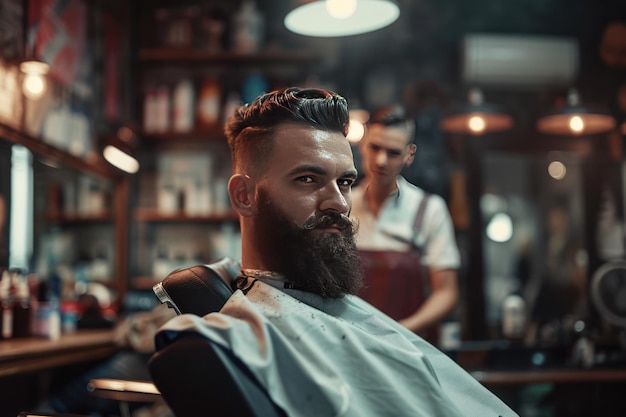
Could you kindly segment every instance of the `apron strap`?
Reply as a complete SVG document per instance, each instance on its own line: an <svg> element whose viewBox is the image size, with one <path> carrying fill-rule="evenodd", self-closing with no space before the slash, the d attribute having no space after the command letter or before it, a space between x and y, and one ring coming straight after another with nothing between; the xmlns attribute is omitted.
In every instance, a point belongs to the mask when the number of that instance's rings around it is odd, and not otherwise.
<svg viewBox="0 0 626 417"><path fill-rule="evenodd" d="M414 222L413 227L413 238L411 243L415 250L420 250L420 246L416 244L416 240L420 233L424 214L430 194L429 192L424 192L424 194L417 211Z"/></svg>

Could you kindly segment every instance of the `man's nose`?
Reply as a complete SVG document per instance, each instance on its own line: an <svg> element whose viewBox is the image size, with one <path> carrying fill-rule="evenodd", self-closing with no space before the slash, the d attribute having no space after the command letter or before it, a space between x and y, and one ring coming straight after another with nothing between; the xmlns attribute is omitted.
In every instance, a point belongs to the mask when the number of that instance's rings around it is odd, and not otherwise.
<svg viewBox="0 0 626 417"><path fill-rule="evenodd" d="M380 151L376 153L375 157L375 161L377 165L383 167L387 165L388 160L387 153L383 151Z"/></svg>
<svg viewBox="0 0 626 417"><path fill-rule="evenodd" d="M322 192L323 193L321 202L319 208L322 213L329 210L344 214L349 212L350 208L350 203L349 198L343 193L338 184L334 183L324 188Z"/></svg>

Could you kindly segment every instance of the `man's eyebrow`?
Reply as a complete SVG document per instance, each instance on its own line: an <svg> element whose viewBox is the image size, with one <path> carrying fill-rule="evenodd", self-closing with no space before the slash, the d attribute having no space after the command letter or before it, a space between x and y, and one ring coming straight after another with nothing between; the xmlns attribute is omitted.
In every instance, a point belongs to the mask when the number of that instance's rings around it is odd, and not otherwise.
<svg viewBox="0 0 626 417"><path fill-rule="evenodd" d="M307 172L316 174L320 175L324 175L327 174L327 170L317 165L302 165L294 168L288 172L288 175L293 175L305 173Z"/></svg>
<svg viewBox="0 0 626 417"><path fill-rule="evenodd" d="M358 171L356 170L346 170L341 177L344 178L357 178L358 176Z"/></svg>
<svg viewBox="0 0 626 417"><path fill-rule="evenodd" d="M302 165L295 168L288 172L288 175L295 175L305 173L311 173L319 175L325 175L329 172L327 170L317 165ZM341 178L349 177L350 178L355 178L358 176L358 172L353 169L342 172Z"/></svg>

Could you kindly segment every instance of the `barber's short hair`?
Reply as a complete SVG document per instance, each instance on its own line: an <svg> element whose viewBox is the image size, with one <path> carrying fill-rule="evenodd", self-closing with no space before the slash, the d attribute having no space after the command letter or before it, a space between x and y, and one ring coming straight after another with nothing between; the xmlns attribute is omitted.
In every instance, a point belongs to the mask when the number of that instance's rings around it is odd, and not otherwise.
<svg viewBox="0 0 626 417"><path fill-rule="evenodd" d="M316 88L303 89L296 87L289 87L261 95L250 104L243 105L236 110L225 125L225 132L231 152L234 172L239 173L249 170L254 162L257 167L263 164L271 152L273 135L278 125L286 123L294 123L312 127L317 129L340 133L346 137L349 122L348 107L346 99L332 91Z"/></svg>
<svg viewBox="0 0 626 417"><path fill-rule="evenodd" d="M367 126L381 125L387 127L392 127L404 130L409 135L409 143L413 143L415 139L415 123L413 119L407 116L404 107L400 105L386 105L388 106L383 106L373 111L367 123Z"/></svg>

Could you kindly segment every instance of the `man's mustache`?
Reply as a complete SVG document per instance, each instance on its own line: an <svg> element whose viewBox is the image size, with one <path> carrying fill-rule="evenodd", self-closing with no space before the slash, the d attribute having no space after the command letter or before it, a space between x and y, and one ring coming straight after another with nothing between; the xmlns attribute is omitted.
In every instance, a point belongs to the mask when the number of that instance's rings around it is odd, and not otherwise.
<svg viewBox="0 0 626 417"><path fill-rule="evenodd" d="M339 213L329 213L321 216L313 216L306 220L304 224L301 227L306 230L311 230L317 228L324 228L335 225L340 230L350 229L354 229L354 223L349 217Z"/></svg>

